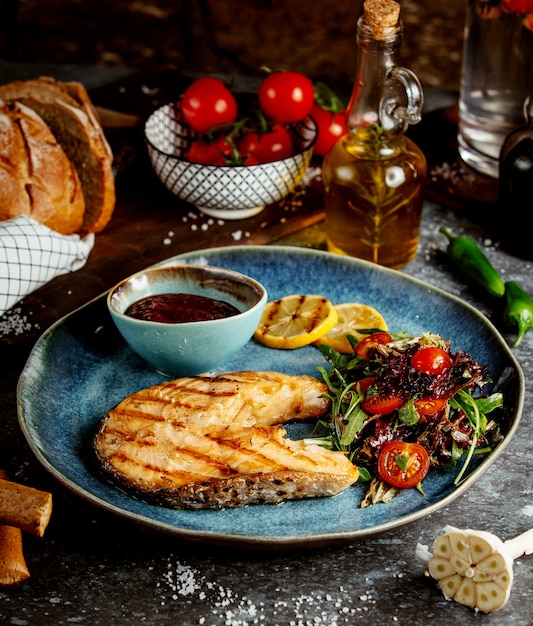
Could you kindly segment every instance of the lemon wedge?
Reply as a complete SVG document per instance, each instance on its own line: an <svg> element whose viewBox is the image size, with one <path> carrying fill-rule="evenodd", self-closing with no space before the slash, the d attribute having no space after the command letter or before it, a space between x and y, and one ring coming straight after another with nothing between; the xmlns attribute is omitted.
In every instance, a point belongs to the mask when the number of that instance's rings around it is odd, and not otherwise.
<svg viewBox="0 0 533 626"><path fill-rule="evenodd" d="M374 308L365 304L355 303L345 303L334 306L337 312L337 322L327 333L314 342L317 345L327 345L338 352L345 354L350 354L354 352L346 335L352 335L360 339L365 336L357 331L361 329L373 329L388 330L387 325L382 315Z"/></svg>
<svg viewBox="0 0 533 626"><path fill-rule="evenodd" d="M331 302L321 295L302 295L294 294L267 303L254 334L255 340L268 347L278 349L294 349L311 344L330 331L336 324L338 317L337 311Z"/></svg>

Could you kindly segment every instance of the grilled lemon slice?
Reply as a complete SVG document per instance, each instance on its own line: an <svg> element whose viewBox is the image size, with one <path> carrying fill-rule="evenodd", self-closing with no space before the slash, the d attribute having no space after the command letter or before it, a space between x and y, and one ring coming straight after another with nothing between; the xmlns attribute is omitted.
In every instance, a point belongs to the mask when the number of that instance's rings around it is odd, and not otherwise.
<svg viewBox="0 0 533 626"><path fill-rule="evenodd" d="M383 316L374 308L364 304L356 303L346 303L335 306L338 317L338 321L329 332L315 341L315 345L328 345L339 353L348 354L353 353L353 349L347 339L347 335L352 335L361 340L365 335L357 331L364 329L367 330L371 329L384 331L389 330Z"/></svg>
<svg viewBox="0 0 533 626"><path fill-rule="evenodd" d="M312 343L330 331L337 322L338 314L332 303L324 297L319 295L305 295L293 294L267 303L254 335L255 340L268 347L279 349L295 349Z"/></svg>

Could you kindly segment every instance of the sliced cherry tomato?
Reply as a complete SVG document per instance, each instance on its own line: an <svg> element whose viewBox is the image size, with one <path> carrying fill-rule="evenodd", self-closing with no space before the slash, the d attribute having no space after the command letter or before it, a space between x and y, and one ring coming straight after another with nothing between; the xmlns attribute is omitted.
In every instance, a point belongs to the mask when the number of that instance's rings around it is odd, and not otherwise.
<svg viewBox="0 0 533 626"><path fill-rule="evenodd" d="M290 71L270 73L261 83L258 90L258 99L260 107L266 115L275 121L282 124L293 123L300 121L310 114L314 101L314 89L312 81L301 73Z"/></svg>
<svg viewBox="0 0 533 626"><path fill-rule="evenodd" d="M421 347L411 358L411 363L412 367L421 372L434 376L440 374L450 367L452 363L452 359L447 352L440 348L435 346Z"/></svg>
<svg viewBox="0 0 533 626"><path fill-rule="evenodd" d="M237 116L237 103L232 93L221 80L213 77L202 77L191 83L184 92L181 102L181 110L186 121L195 131L202 134L208 132L213 126L234 122Z"/></svg>
<svg viewBox="0 0 533 626"><path fill-rule="evenodd" d="M354 353L363 358L367 358L368 350L371 348L381 344L386 344L392 341L392 337L388 333L384 332L379 332L368 335L357 343L354 348Z"/></svg>
<svg viewBox="0 0 533 626"><path fill-rule="evenodd" d="M375 381L375 377L369 376L358 381L357 384L361 393L366 393L366 392Z"/></svg>
<svg viewBox="0 0 533 626"><path fill-rule="evenodd" d="M420 416L426 415L430 415L438 412L442 410L446 405L447 400L444 398L435 398L423 397L415 400L414 403L415 409Z"/></svg>
<svg viewBox="0 0 533 626"><path fill-rule="evenodd" d="M282 124L275 123L269 131L262 133L251 131L246 132L239 143L239 148L241 152L250 154L256 157L261 163L265 163L285 159L292 155L294 151L292 139L290 133Z"/></svg>
<svg viewBox="0 0 533 626"><path fill-rule="evenodd" d="M424 479L429 469L429 455L425 448L419 444L400 441L393 441L384 445L380 453L378 460L378 469L380 477L386 482L394 487L405 488L414 487Z"/></svg>
<svg viewBox="0 0 533 626"><path fill-rule="evenodd" d="M313 147L313 153L322 157L326 155L340 137L347 133L346 120L344 112L333 112L325 110L322 106L315 102L311 111L311 115L317 124L318 130L318 135L315 143Z"/></svg>
<svg viewBox="0 0 533 626"><path fill-rule="evenodd" d="M366 396L361 405L362 409L366 412L372 415L387 415L400 408L404 404L404 400L402 398L395 396L387 396L376 394L371 394Z"/></svg>

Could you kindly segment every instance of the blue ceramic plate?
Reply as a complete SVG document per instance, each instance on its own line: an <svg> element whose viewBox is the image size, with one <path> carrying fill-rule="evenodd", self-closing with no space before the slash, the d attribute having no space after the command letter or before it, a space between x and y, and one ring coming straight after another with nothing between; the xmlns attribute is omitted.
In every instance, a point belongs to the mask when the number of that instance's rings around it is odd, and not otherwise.
<svg viewBox="0 0 533 626"><path fill-rule="evenodd" d="M91 465L89 447L97 425L104 413L133 391L161 382L164 378L131 351L118 334L106 309L105 294L57 322L38 340L21 375L18 392L19 422L36 457L59 481L88 501L130 520L187 539L209 543L246 545L259 548L267 546L318 546L365 538L397 528L426 516L451 502L473 484L499 455L516 431L523 404L523 373L500 334L483 315L451 295L406 275L355 259L300 248L239 246L198 251L176 257L182 262L220 266L243 272L265 284L271 300L293 293L321 294L335 303L358 301L376 307L384 316L391 330L418 334L428 330L451 340L453 350L463 349L488 367L497 388L503 391L512 416L506 437L497 449L470 468L466 480L458 487L453 484L458 470L431 471L424 483L425 496L413 489L401 493L389 504L360 509L364 488L358 485L335 497L217 511L178 511L150 505L135 499L102 480ZM308 347L289 352L266 349L252 340L222 366L220 370L271 369L290 374L317 374L317 365L327 365L316 348ZM289 436L301 436L305 427L301 425L289 428Z"/></svg>

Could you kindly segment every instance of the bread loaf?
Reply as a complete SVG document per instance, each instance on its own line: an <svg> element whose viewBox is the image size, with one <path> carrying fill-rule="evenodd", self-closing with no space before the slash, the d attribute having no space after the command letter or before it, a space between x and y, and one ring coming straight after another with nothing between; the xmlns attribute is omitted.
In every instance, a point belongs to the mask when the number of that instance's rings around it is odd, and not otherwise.
<svg viewBox="0 0 533 626"><path fill-rule="evenodd" d="M18 102L4 103L0 101L0 219L4 220L23 214L30 216L50 228L62 234L72 234L80 231L84 217L85 205L80 182L76 169L68 158L43 119L33 110Z"/></svg>
<svg viewBox="0 0 533 626"><path fill-rule="evenodd" d="M85 210L83 222L80 229L81 234L100 232L109 222L115 206L115 187L112 169L113 155L105 136L94 107L83 85L76 82L61 82L49 77L40 77L32 80L13 82L0 86L0 99L11 102L17 101L34 110L48 125L55 138L77 170L85 202Z"/></svg>

